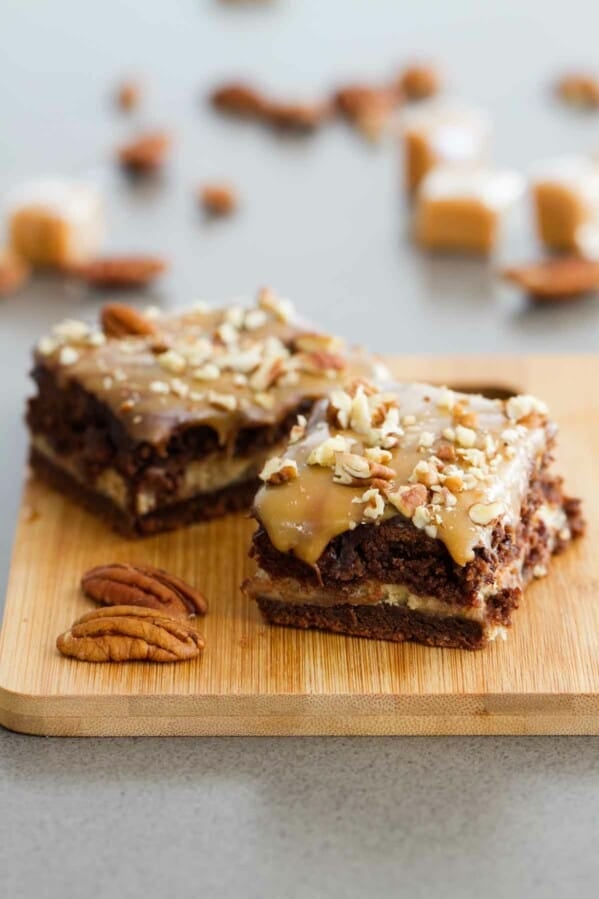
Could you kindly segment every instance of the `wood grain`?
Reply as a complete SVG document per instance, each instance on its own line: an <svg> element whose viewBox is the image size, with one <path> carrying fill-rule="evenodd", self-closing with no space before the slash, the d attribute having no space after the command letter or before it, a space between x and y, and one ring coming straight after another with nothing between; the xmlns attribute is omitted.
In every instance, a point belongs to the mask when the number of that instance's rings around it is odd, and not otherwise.
<svg viewBox="0 0 599 899"><path fill-rule="evenodd" d="M599 563L593 537L598 533L597 462L592 449L599 440L599 397L592 387L599 380L599 357L403 358L392 363L398 377L462 385L494 385L532 392L546 399L561 428L558 463L571 493L584 496L590 534L555 561L549 577L530 586L508 639L478 653L435 649L267 627L239 590L239 584L252 568L246 551L254 524L243 517L234 517L139 541L125 541L82 510L33 480L26 484L16 536L0 646L0 723L17 731L49 735L306 734L442 734L599 733ZM55 650L55 637L91 606L78 589L79 576L87 567L109 561L139 561L167 568L202 588L210 601L210 613L199 622L208 646L200 660L179 664L87 664L63 658Z"/></svg>

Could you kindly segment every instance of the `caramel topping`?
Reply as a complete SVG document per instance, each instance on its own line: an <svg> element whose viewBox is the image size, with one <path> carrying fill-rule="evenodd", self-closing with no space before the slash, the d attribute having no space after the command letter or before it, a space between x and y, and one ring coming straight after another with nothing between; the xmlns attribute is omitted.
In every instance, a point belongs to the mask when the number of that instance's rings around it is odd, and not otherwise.
<svg viewBox="0 0 599 899"><path fill-rule="evenodd" d="M163 315L152 309L145 313L151 325L143 333L115 336L91 329L84 322L68 321L54 327L52 334L39 340L35 360L53 371L60 384L75 382L105 404L122 422L132 440L163 447L175 431L205 425L217 432L221 445L231 445L241 428L278 423L304 399L319 399L349 376L373 376L375 363L365 354L348 350L339 339L309 331L294 320L290 302L277 297L272 290L262 290L255 308L236 306L211 310L202 306L179 315Z"/></svg>
<svg viewBox="0 0 599 899"><path fill-rule="evenodd" d="M356 383L347 390L337 390L316 406L304 436L289 445L285 454L286 464L296 463L293 479L266 484L256 496L255 511L276 549L291 553L314 566L332 538L363 523L373 525L400 513L428 536L443 541L455 562L462 566L473 559L476 547L490 547L496 523L516 525L531 473L540 463L555 433L543 404L531 396L513 397L507 402L453 392L423 384L392 384L380 393ZM453 410L459 401L458 416L476 426L457 425Z"/></svg>

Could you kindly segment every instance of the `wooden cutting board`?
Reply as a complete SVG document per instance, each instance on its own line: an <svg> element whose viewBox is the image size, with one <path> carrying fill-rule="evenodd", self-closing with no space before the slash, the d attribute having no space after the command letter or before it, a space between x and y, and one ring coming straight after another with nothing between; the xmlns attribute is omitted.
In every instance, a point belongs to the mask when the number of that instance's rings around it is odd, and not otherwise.
<svg viewBox="0 0 599 899"><path fill-rule="evenodd" d="M594 540L599 533L598 461L594 451L599 444L599 357L475 358L418 358L392 361L397 376L462 386L500 387L534 393L546 399L561 428L558 463L570 492L583 497L590 533L555 561L549 577L530 586L508 639L476 654L267 627L237 587L252 569L246 553L254 523L240 516L140 541L125 541L66 499L33 481L26 484L16 536L0 645L0 723L16 731L52 735L170 735L429 734L599 734L599 554ZM81 573L93 565L114 561L142 561L167 568L203 588L210 602L210 613L199 622L208 646L200 660L178 664L88 664L62 658L55 649L55 637L92 606L77 589Z"/></svg>

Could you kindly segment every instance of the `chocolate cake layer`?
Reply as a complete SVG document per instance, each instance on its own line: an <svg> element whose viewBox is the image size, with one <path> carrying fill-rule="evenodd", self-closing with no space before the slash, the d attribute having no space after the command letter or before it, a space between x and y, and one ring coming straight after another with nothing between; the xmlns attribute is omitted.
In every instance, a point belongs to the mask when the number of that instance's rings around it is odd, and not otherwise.
<svg viewBox="0 0 599 899"><path fill-rule="evenodd" d="M107 306L102 316L106 333L73 321L64 322L38 344L33 374L38 393L29 402L27 420L31 433L34 465L40 472L63 472L70 494L89 505L89 495L96 496L95 508L118 510L108 518L119 521L129 532L144 533L219 514L221 509L246 508L264 461L287 436L294 422L346 374L372 373L377 365L365 354L347 350L341 340L310 331L292 319L289 304L264 290L255 308L202 309L178 315L142 315L129 307Z"/></svg>
<svg viewBox="0 0 599 899"><path fill-rule="evenodd" d="M118 506L108 497L88 488L61 467L55 465L41 453L31 450L29 461L35 474L52 487L102 519L113 528L127 537L147 536L223 516L233 512L246 511L250 506L259 482L257 479L191 498L185 501L163 507L156 512L135 516Z"/></svg>
<svg viewBox="0 0 599 899"><path fill-rule="evenodd" d="M270 623L322 628L353 635L476 649L504 634L529 579L546 575L551 557L585 530L579 502L563 496L562 480L550 471L556 430L543 405L532 397L514 397L504 401L464 395L426 385L391 385L385 390L356 382L318 405L306 427L299 429L282 456L268 462L261 475L266 482L254 501L258 525L251 552L260 567L244 587Z"/></svg>

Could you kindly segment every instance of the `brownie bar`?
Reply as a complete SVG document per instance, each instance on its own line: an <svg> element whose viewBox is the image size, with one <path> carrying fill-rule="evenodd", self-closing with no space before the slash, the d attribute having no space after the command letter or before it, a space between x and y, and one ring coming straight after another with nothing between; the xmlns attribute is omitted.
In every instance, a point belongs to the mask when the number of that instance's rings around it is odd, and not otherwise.
<svg viewBox="0 0 599 899"><path fill-rule="evenodd" d="M546 574L551 555L561 551L585 529L578 500L564 498L561 479L550 471L556 431L541 403L530 397L490 400L423 385L393 385L383 392L359 382L318 404L305 430L280 458L268 464L263 474L266 483L255 500L255 515L259 523L251 549L260 567L244 587L270 623L397 641L412 640L430 645L479 649L507 631L528 580Z"/></svg>
<svg viewBox="0 0 599 899"><path fill-rule="evenodd" d="M93 330L81 322L67 321L38 343L33 374L38 393L29 401L27 420L31 434L31 463L36 473L128 534L152 533L248 507L265 460L285 441L294 422L347 373L372 374L376 364L364 354L347 350L339 339L310 331L293 320L288 304L269 291L262 291L256 308L199 309L179 315L142 315L129 307L111 305L103 311L104 330Z"/></svg>

